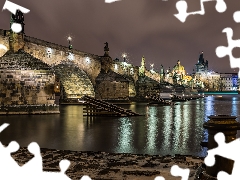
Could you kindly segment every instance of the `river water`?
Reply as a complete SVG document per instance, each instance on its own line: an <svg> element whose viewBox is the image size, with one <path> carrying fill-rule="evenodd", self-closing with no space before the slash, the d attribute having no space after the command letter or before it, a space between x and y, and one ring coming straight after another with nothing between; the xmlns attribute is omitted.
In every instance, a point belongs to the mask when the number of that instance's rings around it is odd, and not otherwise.
<svg viewBox="0 0 240 180"><path fill-rule="evenodd" d="M103 151L117 153L126 153L170 155L179 154L185 155L206 156L207 149L200 146L201 141L207 140L208 133L203 127L203 123L208 120L208 115L224 114L237 116L239 121L240 96L209 96L202 99L192 101L182 102L174 106L148 106L143 103L139 103L128 105L122 105L122 107L128 108L134 111L146 115L135 117L87 117L82 115L83 106L77 105L65 105L60 107L60 114L54 115L16 115L0 116L0 124L7 123L11 124L0 134L0 140L3 144L7 144L13 140L17 141L22 147L27 147L27 145L33 141L37 142L41 147L57 149L81 151ZM240 136L238 132L237 137Z"/></svg>

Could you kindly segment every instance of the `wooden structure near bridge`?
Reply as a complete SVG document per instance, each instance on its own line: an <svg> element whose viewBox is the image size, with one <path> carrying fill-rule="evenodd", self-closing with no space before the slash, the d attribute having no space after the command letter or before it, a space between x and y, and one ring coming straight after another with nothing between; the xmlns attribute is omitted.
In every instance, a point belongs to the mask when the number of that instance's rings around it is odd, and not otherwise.
<svg viewBox="0 0 240 180"><path fill-rule="evenodd" d="M86 106L83 110L83 112L85 116L141 116L141 114L139 114L130 110L128 110L110 103L100 100L94 98L86 95L83 98L84 102L85 100L84 105Z"/></svg>

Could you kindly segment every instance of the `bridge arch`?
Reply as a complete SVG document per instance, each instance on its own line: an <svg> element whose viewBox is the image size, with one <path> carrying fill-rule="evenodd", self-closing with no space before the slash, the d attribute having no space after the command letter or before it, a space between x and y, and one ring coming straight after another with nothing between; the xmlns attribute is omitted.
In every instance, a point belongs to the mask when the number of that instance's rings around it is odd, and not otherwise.
<svg viewBox="0 0 240 180"><path fill-rule="evenodd" d="M90 79L86 73L75 64L73 62L69 61L63 61L59 64L53 67L53 70L55 74L59 79L61 83L62 89L63 98L73 99L80 98L85 95L95 97L95 94L93 85Z"/></svg>

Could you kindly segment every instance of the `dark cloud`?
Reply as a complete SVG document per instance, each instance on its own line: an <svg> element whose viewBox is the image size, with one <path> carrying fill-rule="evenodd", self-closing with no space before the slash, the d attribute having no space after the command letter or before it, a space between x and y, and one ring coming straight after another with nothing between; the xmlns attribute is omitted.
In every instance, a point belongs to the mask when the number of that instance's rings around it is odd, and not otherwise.
<svg viewBox="0 0 240 180"><path fill-rule="evenodd" d="M234 39L240 39L240 24L233 22L233 13L240 9L240 5L238 0L227 0L227 11L223 13L218 13L215 9L215 1L205 3L206 14L203 16L199 15L189 16L184 24L174 17L177 12L175 5L178 0L170 0L166 1L158 0L124 0L109 4L104 3L104 0L44 0L38 1L14 0L13 2L29 9L30 13L25 15L26 34L37 38L63 45L67 45L66 37L70 34L74 37L73 45L75 49L84 51L99 55L103 54L104 42L108 41L112 58L120 57L122 52L128 52L130 57L130 62L139 66L143 54L146 58L148 68L150 63L154 63L157 70L162 63L166 67L172 67L176 62L179 59L189 73L191 73L195 63L197 63L199 52L204 51L204 56L209 62L210 69L220 72L234 72L230 67L228 57L222 58L218 58L215 53L215 49L220 45L228 46L226 36L222 31L225 27L231 27L234 31ZM5 29L9 29L9 23L10 15L8 11L1 12L0 28ZM188 11L196 11L200 9L200 0L187 0L188 4ZM239 49L235 49L234 54L240 58ZM4 2L0 3L3 7Z"/></svg>

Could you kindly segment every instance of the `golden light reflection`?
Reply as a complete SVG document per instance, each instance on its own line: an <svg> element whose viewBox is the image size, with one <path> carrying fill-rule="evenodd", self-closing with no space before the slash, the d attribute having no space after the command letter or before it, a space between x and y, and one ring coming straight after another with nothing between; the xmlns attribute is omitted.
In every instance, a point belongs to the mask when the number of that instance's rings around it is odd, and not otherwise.
<svg viewBox="0 0 240 180"><path fill-rule="evenodd" d="M76 146L76 140L79 147L83 147L87 137L85 135L85 130L82 113L82 106L68 106L67 105L66 110L69 113L64 113L64 119L68 119L68 121L64 121L65 125L63 126L67 129L62 132L62 133L65 138L66 147L69 147ZM77 132L75 131L76 127L78 127L78 131ZM91 143L89 138L87 142Z"/></svg>

